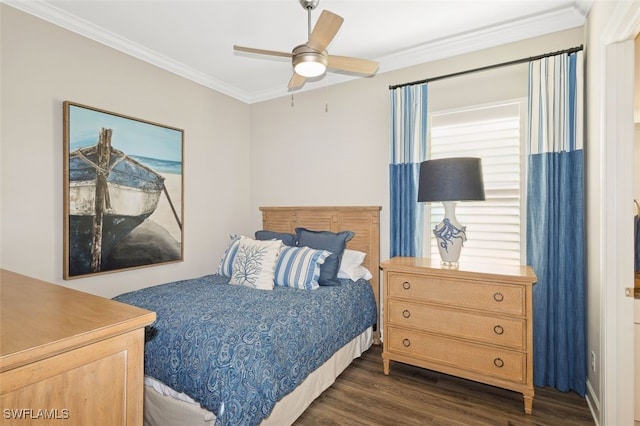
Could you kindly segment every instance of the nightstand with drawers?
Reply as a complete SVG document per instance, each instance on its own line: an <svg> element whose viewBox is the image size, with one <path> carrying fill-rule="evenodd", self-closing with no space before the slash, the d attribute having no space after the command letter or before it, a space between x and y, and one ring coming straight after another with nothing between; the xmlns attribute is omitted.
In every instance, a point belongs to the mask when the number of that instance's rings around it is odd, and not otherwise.
<svg viewBox="0 0 640 426"><path fill-rule="evenodd" d="M384 300L383 321L383 357L384 374L390 374L390 361L397 361L523 393L524 411L531 415L534 395L533 380L532 297L532 287L538 278L529 266L505 266L497 264L461 265L459 269L441 268L439 259L395 257L380 264L384 274L383 289Z"/></svg>

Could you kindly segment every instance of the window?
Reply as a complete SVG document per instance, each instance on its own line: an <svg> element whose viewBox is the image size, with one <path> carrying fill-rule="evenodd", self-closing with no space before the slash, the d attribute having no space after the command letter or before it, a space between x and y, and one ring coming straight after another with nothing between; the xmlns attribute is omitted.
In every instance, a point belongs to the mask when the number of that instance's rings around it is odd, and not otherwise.
<svg viewBox="0 0 640 426"><path fill-rule="evenodd" d="M456 206L456 216L461 224L467 228L466 233L468 240L464 245L459 262L493 262L498 259L505 264L520 265L524 259L523 231L524 227L524 201L523 130L525 103L519 100L503 103L472 107L461 110L431 113L431 130L429 147L431 159L454 157L480 157L482 161L486 201L480 202L459 202ZM442 220L444 209L441 203L430 203L427 212L431 230ZM431 231L425 253L431 252L431 258L440 258L433 233Z"/></svg>

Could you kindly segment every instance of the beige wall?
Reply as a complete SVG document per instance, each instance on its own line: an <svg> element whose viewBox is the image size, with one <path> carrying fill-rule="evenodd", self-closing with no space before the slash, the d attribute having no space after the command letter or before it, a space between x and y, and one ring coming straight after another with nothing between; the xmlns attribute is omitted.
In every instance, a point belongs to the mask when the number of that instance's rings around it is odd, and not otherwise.
<svg viewBox="0 0 640 426"><path fill-rule="evenodd" d="M214 272L231 230L249 233L249 106L233 99L4 5L0 3L1 17L1 150L1 217L1 267L93 293L110 297L125 291L182 278ZM63 180L62 103L66 100L184 129L184 258L185 262L67 281L62 280L63 216Z"/></svg>

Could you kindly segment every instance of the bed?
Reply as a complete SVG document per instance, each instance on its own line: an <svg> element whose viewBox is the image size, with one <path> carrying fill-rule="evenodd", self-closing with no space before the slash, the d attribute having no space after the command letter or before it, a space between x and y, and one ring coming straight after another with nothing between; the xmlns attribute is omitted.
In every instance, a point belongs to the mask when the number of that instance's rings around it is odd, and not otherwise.
<svg viewBox="0 0 640 426"><path fill-rule="evenodd" d="M319 285L310 291L277 286L270 291L257 290L248 285L229 285L237 276L225 277L219 273L152 287L116 296L116 300L153 310L157 315L157 321L148 328L145 349L144 425L164 426L175 425L290 425L320 395L351 362L375 343L379 344L379 207L261 207L264 230L277 234L297 235L302 243L305 235L346 234L346 252L366 254L359 267L371 272L370 279L340 277L332 281L333 285ZM263 243L242 238L236 257L241 257L247 244L274 245L272 237ZM328 257L329 250L312 250ZM234 245L232 239L225 257Z"/></svg>

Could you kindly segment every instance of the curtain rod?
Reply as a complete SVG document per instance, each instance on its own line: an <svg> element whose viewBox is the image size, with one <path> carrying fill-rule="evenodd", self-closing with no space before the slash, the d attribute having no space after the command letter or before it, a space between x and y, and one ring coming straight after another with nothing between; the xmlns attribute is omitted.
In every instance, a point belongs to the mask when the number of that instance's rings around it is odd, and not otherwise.
<svg viewBox="0 0 640 426"><path fill-rule="evenodd" d="M525 58L518 59L506 62L490 65L468 70L448 74L396 85L390 85L388 89L392 90L397 88L419 84L428 83L434 81L463 75L487 70L502 67L524 63L552 56L568 53L568 54L583 50L583 45L559 51L558 51Z"/></svg>

